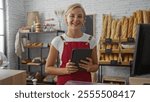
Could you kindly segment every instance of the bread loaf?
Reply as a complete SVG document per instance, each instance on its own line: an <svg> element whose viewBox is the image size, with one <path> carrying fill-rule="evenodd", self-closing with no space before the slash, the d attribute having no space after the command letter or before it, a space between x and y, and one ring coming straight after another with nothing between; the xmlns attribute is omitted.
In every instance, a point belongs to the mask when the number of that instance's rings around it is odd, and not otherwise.
<svg viewBox="0 0 150 102"><path fill-rule="evenodd" d="M137 18L138 24L142 24L143 23L143 19L142 10L138 10L137 13Z"/></svg>
<svg viewBox="0 0 150 102"><path fill-rule="evenodd" d="M105 61L110 61L109 56L107 55L105 55Z"/></svg>
<svg viewBox="0 0 150 102"><path fill-rule="evenodd" d="M111 47L112 49L111 44L107 44L106 49L111 49Z"/></svg>
<svg viewBox="0 0 150 102"><path fill-rule="evenodd" d="M104 54L101 54L100 59L102 61L106 60L105 59L104 56L105 58Z"/></svg>
<svg viewBox="0 0 150 102"><path fill-rule="evenodd" d="M118 45L117 44L113 44L112 47L112 49L118 49Z"/></svg>
<svg viewBox="0 0 150 102"><path fill-rule="evenodd" d="M118 61L118 57L117 54L114 54L114 60L117 61Z"/></svg>
<svg viewBox="0 0 150 102"><path fill-rule="evenodd" d="M149 12L145 10L143 10L143 22L144 24L148 24L149 22Z"/></svg>
<svg viewBox="0 0 150 102"><path fill-rule="evenodd" d="M107 15L104 15L103 13L103 17L102 28L102 38L103 40L106 36L107 32L107 25L108 19Z"/></svg>
<svg viewBox="0 0 150 102"><path fill-rule="evenodd" d="M131 55L129 55L129 61L133 61L133 56Z"/></svg>
<svg viewBox="0 0 150 102"><path fill-rule="evenodd" d="M114 60L114 56L112 55L113 54L109 55L110 62L112 60Z"/></svg>
<svg viewBox="0 0 150 102"><path fill-rule="evenodd" d="M111 15L108 15L108 19L107 28L107 33L106 38L110 38L111 30L112 17Z"/></svg>
<svg viewBox="0 0 150 102"><path fill-rule="evenodd" d="M116 28L117 22L114 18L114 20L112 20L111 29L111 34L110 38L113 39L114 39L115 34L116 32Z"/></svg>
<svg viewBox="0 0 150 102"><path fill-rule="evenodd" d="M115 39L116 39L120 36L121 32L121 20L117 20L116 32L114 38Z"/></svg>
<svg viewBox="0 0 150 102"><path fill-rule="evenodd" d="M128 28L128 18L125 17L123 23L122 34L122 38L127 38Z"/></svg>
<svg viewBox="0 0 150 102"><path fill-rule="evenodd" d="M138 21L137 23L137 18L135 16L134 20L133 29L132 38L134 38L135 40L137 31L137 27Z"/></svg>
<svg viewBox="0 0 150 102"><path fill-rule="evenodd" d="M130 38L132 37L133 28L134 20L133 16L132 15L129 19L128 34L127 37Z"/></svg>
<svg viewBox="0 0 150 102"><path fill-rule="evenodd" d="M125 55L124 58L124 62L129 62L129 58L128 55Z"/></svg>

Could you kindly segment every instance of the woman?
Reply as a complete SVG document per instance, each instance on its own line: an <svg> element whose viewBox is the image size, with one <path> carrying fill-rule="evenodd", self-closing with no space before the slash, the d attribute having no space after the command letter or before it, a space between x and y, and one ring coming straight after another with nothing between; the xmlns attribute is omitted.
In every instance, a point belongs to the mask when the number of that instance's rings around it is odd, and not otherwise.
<svg viewBox="0 0 150 102"><path fill-rule="evenodd" d="M67 31L65 34L56 37L52 40L50 49L46 64L45 71L47 73L53 75L57 75L57 83L58 85L62 85L66 83L66 82L70 80L81 81L91 82L91 73L89 72L96 72L98 68L97 59L96 43L94 38L89 35L82 32L81 29L84 25L85 21L85 12L83 8L80 4L77 3L70 6L69 7L65 13L65 19L67 26ZM77 67L74 63L70 61L72 50L72 49L76 48L88 48L92 49L92 57L87 59L86 61L83 60L79 61L83 63L80 63L80 67L84 68L87 71L79 71ZM57 68L54 66L59 55L60 63L60 68Z"/></svg>

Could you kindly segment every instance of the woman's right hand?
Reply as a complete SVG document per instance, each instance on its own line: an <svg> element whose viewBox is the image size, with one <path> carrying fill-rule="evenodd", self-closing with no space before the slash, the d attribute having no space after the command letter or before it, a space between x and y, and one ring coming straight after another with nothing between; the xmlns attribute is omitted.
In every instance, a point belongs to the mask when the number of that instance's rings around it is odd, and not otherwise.
<svg viewBox="0 0 150 102"><path fill-rule="evenodd" d="M74 63L69 60L67 64L66 62L66 70L67 74L69 74L74 73L78 71L78 67L74 65L76 64Z"/></svg>

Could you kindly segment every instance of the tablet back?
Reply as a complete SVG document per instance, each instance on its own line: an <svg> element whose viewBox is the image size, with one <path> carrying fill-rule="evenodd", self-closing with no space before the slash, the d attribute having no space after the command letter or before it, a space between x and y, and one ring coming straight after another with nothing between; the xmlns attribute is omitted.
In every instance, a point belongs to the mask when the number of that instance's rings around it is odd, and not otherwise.
<svg viewBox="0 0 150 102"><path fill-rule="evenodd" d="M78 66L78 68L80 68L81 69L79 66L80 60L86 60L86 57L89 57L90 58L92 53L92 49L84 49L83 47L82 49L74 49L72 50L72 58L71 59L72 62L74 62L76 64L76 66ZM83 69L83 68L82 69Z"/></svg>

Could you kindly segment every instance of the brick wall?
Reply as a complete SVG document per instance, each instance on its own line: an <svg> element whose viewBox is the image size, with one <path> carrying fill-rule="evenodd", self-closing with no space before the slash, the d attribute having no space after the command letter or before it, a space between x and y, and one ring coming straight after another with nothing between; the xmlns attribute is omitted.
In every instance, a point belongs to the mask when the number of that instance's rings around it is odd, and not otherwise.
<svg viewBox="0 0 150 102"><path fill-rule="evenodd" d="M22 0L6 0L6 11L7 19L6 17L7 25L6 29L7 33L6 31L7 35L7 54L9 61L10 62L9 67L15 69L17 65L17 58L15 54L15 38L18 28L24 24L24 18L25 20L24 11L25 13L24 8L24 1Z"/></svg>
<svg viewBox="0 0 150 102"><path fill-rule="evenodd" d="M118 18L122 17L123 16L130 16L135 10L142 9L146 9L150 8L150 0L61 0L63 1L57 0L25 0L25 11L39 11L41 16L42 20L45 18L50 17L55 17L54 10L61 9L66 9L68 6L69 5L73 3L81 3L85 9L86 13L89 14L96 14L96 30L97 42L99 39L99 37L101 33L102 14L110 14L110 13L114 16Z"/></svg>

